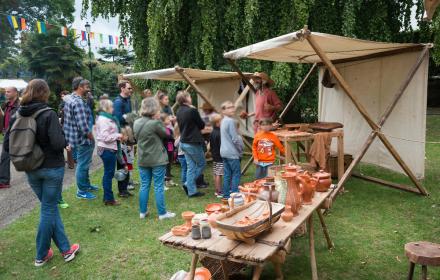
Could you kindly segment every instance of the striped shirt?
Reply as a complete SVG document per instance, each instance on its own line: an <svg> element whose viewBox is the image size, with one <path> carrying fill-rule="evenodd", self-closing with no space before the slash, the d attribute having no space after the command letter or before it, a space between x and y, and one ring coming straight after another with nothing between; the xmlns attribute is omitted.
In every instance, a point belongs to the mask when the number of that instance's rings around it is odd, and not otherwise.
<svg viewBox="0 0 440 280"><path fill-rule="evenodd" d="M92 144L91 140L88 139L87 135L91 132L91 128L89 126L90 110L85 100L84 100L78 95L75 92L70 95L64 106L64 123L63 128L65 135L67 141L70 146L75 147L79 145Z"/></svg>

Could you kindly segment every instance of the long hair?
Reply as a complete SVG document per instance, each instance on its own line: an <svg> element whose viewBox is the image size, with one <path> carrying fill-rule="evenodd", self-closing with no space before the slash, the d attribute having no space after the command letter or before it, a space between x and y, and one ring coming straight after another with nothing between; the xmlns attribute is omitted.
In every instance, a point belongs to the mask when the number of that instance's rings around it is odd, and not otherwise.
<svg viewBox="0 0 440 280"><path fill-rule="evenodd" d="M28 84L25 90L20 104L23 105L29 104L33 101L47 103L48 99L49 99L50 91L49 87L45 80L41 79L32 79Z"/></svg>

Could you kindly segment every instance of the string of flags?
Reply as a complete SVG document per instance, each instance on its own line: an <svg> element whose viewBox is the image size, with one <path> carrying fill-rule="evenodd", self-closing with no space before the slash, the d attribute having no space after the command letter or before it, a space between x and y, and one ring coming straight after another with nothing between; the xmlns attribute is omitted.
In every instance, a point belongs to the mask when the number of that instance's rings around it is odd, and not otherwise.
<svg viewBox="0 0 440 280"><path fill-rule="evenodd" d="M83 41L93 40L102 44L118 45L120 42L126 46L128 46L128 42L127 38L121 38L118 36L105 34L94 32L90 32L88 37L86 31L76 29L72 28L70 29L65 26L61 26L61 34L64 36L68 36L69 30L73 31L74 38L78 37ZM30 29L25 18L21 18L14 16L8 15L7 18L9 24L13 29L17 29L21 31L30 30ZM36 21L36 30L39 34L46 33L48 29L54 28L54 26L43 21Z"/></svg>

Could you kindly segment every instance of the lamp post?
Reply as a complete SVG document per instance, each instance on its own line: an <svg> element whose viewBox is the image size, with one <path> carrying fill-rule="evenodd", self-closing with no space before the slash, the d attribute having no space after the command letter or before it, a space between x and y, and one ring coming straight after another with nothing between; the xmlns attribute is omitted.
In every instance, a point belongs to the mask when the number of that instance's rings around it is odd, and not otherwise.
<svg viewBox="0 0 440 280"><path fill-rule="evenodd" d="M85 27L86 31L88 35L88 39L89 57L89 65L90 77L91 87L92 95L94 92L93 75L92 59L91 46L90 36L91 26L88 22L86 22Z"/></svg>

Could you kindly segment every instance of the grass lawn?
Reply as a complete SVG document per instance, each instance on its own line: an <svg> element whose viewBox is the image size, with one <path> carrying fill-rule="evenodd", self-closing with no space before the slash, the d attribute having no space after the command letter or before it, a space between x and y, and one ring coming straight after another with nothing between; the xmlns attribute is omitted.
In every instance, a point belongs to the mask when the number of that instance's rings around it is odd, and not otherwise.
<svg viewBox="0 0 440 280"><path fill-rule="evenodd" d="M65 264L56 249L54 259L43 268L35 268L33 264L35 253L35 233L38 222L39 208L0 231L0 279L169 279L173 273L181 269L188 270L190 263L190 255L161 245L157 238L175 225L183 222L180 218L159 222L153 201L149 201L151 214L145 221L138 218L138 203L137 196L123 201L121 207L104 207L101 201L102 191L98 192L99 199L91 202L74 199L75 186L64 192L64 198L71 204L70 208L61 210L65 228L71 242L80 242L83 250L73 262ZM405 243L418 240L427 240L440 243L440 143L426 143L426 178L423 183L431 195L426 197L387 188L357 179L350 179L346 186L347 192L337 198L332 209L326 219L329 230L336 247L330 253L326 248L326 242L315 218L316 248L319 279L405 279L408 268L408 263L403 248ZM285 279L311 279L308 251L308 239L304 237L293 240L293 252L288 258L284 266ZM207 196L197 199L187 199L180 188L176 187L166 192L167 208L179 214L186 210L202 212L205 204L215 201L211 186ZM438 142L440 138L440 116L427 116L427 141ZM368 174L403 182L409 182L405 177L369 166L362 166L362 171ZM262 279L274 279L272 266L268 265L263 272ZM440 268L428 268L430 279L440 279ZM101 172L97 172L92 175L92 181L96 184L100 183ZM241 181L250 181L254 171L252 168ZM174 174L176 179L180 170L174 167ZM419 277L420 267L416 267L416 277ZM211 175L211 165L205 173ZM206 176L209 180L212 186L212 176ZM97 232L92 230L97 227L101 229ZM134 180L139 181L137 173Z"/></svg>

